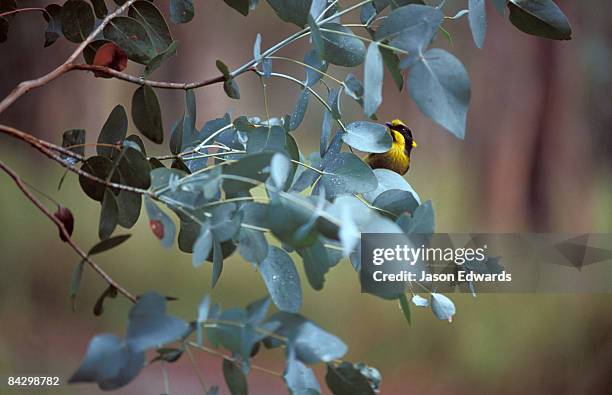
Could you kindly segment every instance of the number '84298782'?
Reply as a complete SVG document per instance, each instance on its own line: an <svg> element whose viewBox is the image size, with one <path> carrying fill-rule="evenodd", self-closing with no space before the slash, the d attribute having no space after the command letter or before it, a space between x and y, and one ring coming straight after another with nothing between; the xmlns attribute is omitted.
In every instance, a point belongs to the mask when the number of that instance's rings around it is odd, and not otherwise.
<svg viewBox="0 0 612 395"><path fill-rule="evenodd" d="M55 376L9 376L7 380L7 385L10 386L59 386L60 382L59 377Z"/></svg>

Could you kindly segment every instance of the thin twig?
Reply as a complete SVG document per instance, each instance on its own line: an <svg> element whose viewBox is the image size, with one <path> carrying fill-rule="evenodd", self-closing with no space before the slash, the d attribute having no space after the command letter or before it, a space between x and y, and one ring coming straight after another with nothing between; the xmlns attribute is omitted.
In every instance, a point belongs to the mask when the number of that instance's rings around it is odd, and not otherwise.
<svg viewBox="0 0 612 395"><path fill-rule="evenodd" d="M117 289L117 291L123 295L132 302L136 303L136 297L129 292L129 291L119 284L99 266L89 258L87 253L77 246L64 226L63 222L57 218L31 193L22 179L10 168L4 162L0 161L0 169L10 176L21 191L36 207L58 226L60 232L70 247L97 273L111 286Z"/></svg>
<svg viewBox="0 0 612 395"><path fill-rule="evenodd" d="M205 394L209 393L208 392L208 387L202 376L198 365L197 362L194 357L189 346L187 346L186 348L185 346L185 351L191 363L192 367Z"/></svg>
<svg viewBox="0 0 612 395"><path fill-rule="evenodd" d="M85 64L70 65L72 66L66 71L79 70L94 71L94 72L108 75L121 80L139 85L146 85L153 88L168 89L188 90L223 82L225 81L225 77L222 75L212 78L200 81L188 82L170 82L150 80L115 70L105 66Z"/></svg>
<svg viewBox="0 0 612 395"><path fill-rule="evenodd" d="M48 14L47 10L43 8L33 7L28 7L24 8L16 9L8 11L7 11L3 13L0 13L0 17L4 17L13 14L24 12L30 12L35 11L42 12L46 14Z"/></svg>
<svg viewBox="0 0 612 395"><path fill-rule="evenodd" d="M36 138L31 135L13 128L4 125L0 125L0 131L4 131L11 135L28 142L34 147L49 158L57 162L69 170L93 181L97 183L102 184L115 189L123 190L149 196L155 199L157 197L155 193L147 190L123 184L112 182L102 179L83 170L68 162L51 150L56 150L67 154L72 153L72 156L81 160L86 159L82 156L71 152L48 142Z"/></svg>
<svg viewBox="0 0 612 395"><path fill-rule="evenodd" d="M189 341L186 343L188 347L192 347L199 350L206 352L210 354L218 356L224 359L235 363L237 360L214 349L204 346L202 346L192 341ZM283 374L257 365L251 364L251 368L277 377L283 377Z"/></svg>

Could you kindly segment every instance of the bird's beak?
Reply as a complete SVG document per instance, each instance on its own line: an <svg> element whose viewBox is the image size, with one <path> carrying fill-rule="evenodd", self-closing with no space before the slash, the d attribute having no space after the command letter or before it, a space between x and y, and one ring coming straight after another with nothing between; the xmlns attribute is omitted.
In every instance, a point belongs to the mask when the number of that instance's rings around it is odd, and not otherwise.
<svg viewBox="0 0 612 395"><path fill-rule="evenodd" d="M417 144L416 141L413 140L412 143L412 147L415 148L419 146Z"/></svg>
<svg viewBox="0 0 612 395"><path fill-rule="evenodd" d="M390 122L386 122L386 126L390 128L391 129L392 128L392 124Z"/></svg>

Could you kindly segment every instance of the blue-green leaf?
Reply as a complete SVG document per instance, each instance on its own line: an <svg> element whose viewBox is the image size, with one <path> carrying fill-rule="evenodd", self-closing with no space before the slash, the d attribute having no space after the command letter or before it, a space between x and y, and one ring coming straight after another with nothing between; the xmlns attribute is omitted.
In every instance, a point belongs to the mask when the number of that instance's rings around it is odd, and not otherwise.
<svg viewBox="0 0 612 395"><path fill-rule="evenodd" d="M149 35L154 46L155 50L158 54L166 51L169 46L173 41L167 24L166 23L164 18L158 9L152 2L141 0L137 1L130 7L128 15L141 23Z"/></svg>
<svg viewBox="0 0 612 395"><path fill-rule="evenodd" d="M211 287L214 288L221 274L223 267L223 252L222 247L220 243L217 239L214 239L213 244L213 271L211 281L212 284Z"/></svg>
<svg viewBox="0 0 612 395"><path fill-rule="evenodd" d="M322 186L325 190L325 194L330 199L338 195L346 193L365 193L376 189L377 185L376 177L368 165L355 155L347 152L342 152L323 162L323 170L325 173L320 178L316 188L317 192Z"/></svg>
<svg viewBox="0 0 612 395"><path fill-rule="evenodd" d="M478 48L482 48L484 44L485 37L487 26L486 11L486 7L485 0L469 0L469 13L468 15L469 23L473 38L475 43Z"/></svg>
<svg viewBox="0 0 612 395"><path fill-rule="evenodd" d="M283 377L291 394L296 395L311 395L320 394L321 389L314 373L311 369L295 358L295 352L290 345L287 349L287 354L286 369Z"/></svg>
<svg viewBox="0 0 612 395"><path fill-rule="evenodd" d="M164 297L154 292L149 292L139 298L137 302L130 310L126 339L130 346L135 351L142 352L179 339L189 332L189 326L185 321L166 314L166 301Z"/></svg>
<svg viewBox="0 0 612 395"><path fill-rule="evenodd" d="M307 20L311 6L312 0L268 0L268 2L272 8L283 21L293 23L300 27L304 27L307 23Z"/></svg>
<svg viewBox="0 0 612 395"><path fill-rule="evenodd" d="M441 49L434 48L426 52L413 66L408 76L409 89L411 96L421 111L426 115L449 131L458 138L463 139L465 135L467 112L470 96L470 83L468 75L464 67L459 60L449 53Z"/></svg>
<svg viewBox="0 0 612 395"><path fill-rule="evenodd" d="M62 31L67 40L76 43L80 43L86 39L93 30L95 22L94 14L90 5L82 0L67 0L61 8L60 19Z"/></svg>
<svg viewBox="0 0 612 395"><path fill-rule="evenodd" d="M154 143L161 144L164 136L162 116L161 111L157 97L153 89L148 86L144 85L135 90L132 100L132 118L139 131L146 137Z"/></svg>
<svg viewBox="0 0 612 395"><path fill-rule="evenodd" d="M572 30L567 18L556 4L551 0L510 0L508 3L510 14L509 19L517 28L525 33L551 39L560 40L567 40L571 39Z"/></svg>
<svg viewBox="0 0 612 395"><path fill-rule="evenodd" d="M268 255L260 264L260 271L273 302L281 311L298 312L301 306L302 294L299 277L293 261L287 253L278 247L269 246L268 251Z"/></svg>
<svg viewBox="0 0 612 395"><path fill-rule="evenodd" d="M443 19L443 15L439 8L416 4L412 4L404 7L397 8L389 14L375 34L376 41L383 41L388 40L391 46L407 51L411 54L410 57L421 54L431 41L438 29Z"/></svg>
<svg viewBox="0 0 612 395"><path fill-rule="evenodd" d="M354 148L364 152L381 153L389 151L392 143L392 139L385 126L376 123L364 121L355 121L346 126L347 132L342 135L342 139L345 143Z"/></svg>
<svg viewBox="0 0 612 395"><path fill-rule="evenodd" d="M251 2L252 3L256 4L256 2L249 0L223 0L226 4L240 13L245 16L247 16L251 8L254 8L255 5L251 6ZM257 0L258 3L259 0Z"/></svg>
<svg viewBox="0 0 612 395"><path fill-rule="evenodd" d="M399 297L399 301L400 307L408 324L410 325L412 324L411 317L410 306L407 299L406 294L402 293Z"/></svg>
<svg viewBox="0 0 612 395"><path fill-rule="evenodd" d="M78 369L68 380L69 383L90 382L97 382L98 386L103 390L108 391L117 389L131 382L140 372L145 364L145 354L134 350L118 337L111 334L102 334L94 337L89 344L85 356Z"/></svg>
<svg viewBox="0 0 612 395"><path fill-rule="evenodd" d="M375 395L375 393L371 387L368 379L357 369L350 362L342 362L338 364L333 364L331 363L327 365L326 383L334 395Z"/></svg>
<svg viewBox="0 0 612 395"><path fill-rule="evenodd" d="M122 141L126 136L128 125L128 121L126 112L123 106L117 105L112 110L102 128L97 141L99 145L96 148L98 155L104 156L110 158L116 156L120 152L116 148L110 147L105 145L121 145Z"/></svg>
<svg viewBox="0 0 612 395"><path fill-rule="evenodd" d="M150 225L153 231L160 241L163 247L170 248L174 241L176 234L176 228L173 222L168 215L163 212L157 205L156 203L147 196L145 196L145 205L150 222Z"/></svg>
<svg viewBox="0 0 612 395"><path fill-rule="evenodd" d="M374 169L374 173L377 180L377 188L364 194L364 197L368 202L373 203L379 195L388 190L393 189L397 189L407 191L413 194L413 196L420 205L420 199L417 193L407 181L407 180L397 173L387 169Z"/></svg>
<svg viewBox="0 0 612 395"><path fill-rule="evenodd" d="M291 169L291 163L289 159L284 154L280 153L275 153L272 158L270 168L271 176L272 180L277 188L283 189L287 180L289 173Z"/></svg>
<svg viewBox="0 0 612 395"><path fill-rule="evenodd" d="M299 314L295 314L284 312L277 312L266 322L280 324L280 328L275 332L279 335L288 338L289 345L295 349L295 358L305 364L310 364L320 362L329 362L343 357L347 351L347 346L337 337L321 328L314 323L308 320Z"/></svg>
<svg viewBox="0 0 612 395"><path fill-rule="evenodd" d="M354 67L364 62L366 50L365 46L361 40L355 36L355 35L349 28L337 23L326 23L320 26L324 45L324 58L329 62L336 65L348 67Z"/></svg>
<svg viewBox="0 0 612 395"><path fill-rule="evenodd" d="M309 97L309 93L310 93L308 89L302 90L298 99L295 105L293 112L291 116L289 128L291 130L296 130L304 119L304 116L307 109Z"/></svg>
<svg viewBox="0 0 612 395"><path fill-rule="evenodd" d="M223 374L227 385L230 391L231 395L248 395L248 386L245 375L235 362L223 358Z"/></svg>
<svg viewBox="0 0 612 395"><path fill-rule="evenodd" d="M203 224L201 228L200 233L193 246L192 263L193 267L197 267L201 266L204 261L208 258L212 249L213 243L213 238L209 223L208 221Z"/></svg>
<svg viewBox="0 0 612 395"><path fill-rule="evenodd" d="M412 298L412 302L415 306L420 307L429 307L429 300L419 295L414 295Z"/></svg>
<svg viewBox="0 0 612 395"><path fill-rule="evenodd" d="M123 49L130 60L142 64L147 64L151 59L157 55L154 44L145 27L137 20L130 17L120 16L112 19L110 23L104 27L103 32L105 38L113 42Z"/></svg>
<svg viewBox="0 0 612 395"><path fill-rule="evenodd" d="M398 223L405 233L413 233L429 235L433 233L435 229L435 216L431 201L428 200L417 208L410 219L406 222L398 221Z"/></svg>
<svg viewBox="0 0 612 395"><path fill-rule="evenodd" d="M186 23L192 20L194 13L194 7L193 0L170 0L170 16L171 20L175 23Z"/></svg>
<svg viewBox="0 0 612 395"><path fill-rule="evenodd" d="M452 318L456 311L455 305L449 298L442 294L436 293L431 293L431 307L433 312L436 317L441 320L446 320L452 323Z"/></svg>
<svg viewBox="0 0 612 395"><path fill-rule="evenodd" d="M375 113L382 101L383 71L383 61L382 56L377 44L374 42L369 45L365 59L364 76L364 88L363 105L365 115L369 117Z"/></svg>
<svg viewBox="0 0 612 395"><path fill-rule="evenodd" d="M389 189L378 195L372 204L372 206L379 208L394 215L392 219L406 212L413 213L419 205L412 192L396 189ZM387 215L384 211L382 215Z"/></svg>

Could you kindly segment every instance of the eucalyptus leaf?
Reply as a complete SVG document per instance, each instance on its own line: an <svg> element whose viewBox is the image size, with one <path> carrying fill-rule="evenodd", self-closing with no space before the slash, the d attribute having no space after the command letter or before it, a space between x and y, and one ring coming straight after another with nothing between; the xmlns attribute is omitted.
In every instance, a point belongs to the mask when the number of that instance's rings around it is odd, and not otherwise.
<svg viewBox="0 0 612 395"><path fill-rule="evenodd" d="M426 52L416 63L412 68L409 74L408 80L410 95L423 113L442 126L458 138L463 139L465 135L467 112L470 96L470 82L466 70L459 60L449 53L441 49L434 48Z"/></svg>
<svg viewBox="0 0 612 395"><path fill-rule="evenodd" d="M392 140L386 126L375 123L364 121L355 121L346 126L347 132L342 135L342 139L345 143L354 148L365 152L380 153L387 152L391 148Z"/></svg>
<svg viewBox="0 0 612 395"><path fill-rule="evenodd" d="M51 45L59 38L62 33L61 16L61 11L62 7L56 4L51 4L45 7L46 13L43 14L43 16L48 23L47 27L45 31L45 39L44 46L45 48ZM8 27L8 21L7 23L7 29ZM2 40L0 37L0 43Z"/></svg>
<svg viewBox="0 0 612 395"><path fill-rule="evenodd" d="M294 349L296 359L305 364L309 364L321 362L329 362L343 357L347 351L347 346L336 336L324 330L311 321L308 320L301 315L281 311L271 316L267 322L271 324L276 324L280 325L276 332L278 335L286 337L289 343Z"/></svg>
<svg viewBox="0 0 612 395"><path fill-rule="evenodd" d="M197 267L201 266L203 262L207 259L212 250L213 244L213 236L208 222L205 222L201 228L200 233L193 246L192 263L193 267Z"/></svg>
<svg viewBox="0 0 612 395"><path fill-rule="evenodd" d="M338 364L327 364L327 373L325 377L327 385L334 395L375 395L375 393L371 387L369 381L361 372L348 362L342 362Z"/></svg>
<svg viewBox="0 0 612 395"><path fill-rule="evenodd" d="M310 91L307 89L302 90L296 103L291 117L289 129L292 130L296 130L302 122L307 109Z"/></svg>
<svg viewBox="0 0 612 395"><path fill-rule="evenodd" d="M176 54L179 46L179 41L173 41L166 49L166 50L153 57L147 64L144 71L143 76L146 78L158 68L165 62Z"/></svg>
<svg viewBox="0 0 612 395"><path fill-rule="evenodd" d="M138 352L142 352L161 345L172 342L181 338L189 332L189 325L184 321L175 317L166 314L166 301L164 297L154 292L149 292L140 297L130 310L127 330L126 339L132 349Z"/></svg>
<svg viewBox="0 0 612 395"><path fill-rule="evenodd" d="M231 395L248 395L248 385L245 377L241 369L237 366L235 362L223 358L223 374L227 385L230 391Z"/></svg>
<svg viewBox="0 0 612 395"><path fill-rule="evenodd" d="M269 291L271 298L274 303L280 310L290 312L298 312L301 306L302 295L299 277L293 261L287 253L278 247L269 246L268 251L268 256L259 264L260 272Z"/></svg>
<svg viewBox="0 0 612 395"><path fill-rule="evenodd" d="M76 43L80 43L86 39L93 30L95 22L95 17L91 6L83 0L69 0L61 7L60 19L62 31L67 40Z"/></svg>
<svg viewBox="0 0 612 395"><path fill-rule="evenodd" d="M105 239L109 237L117 226L119 213L118 206L115 195L113 193L110 189L106 189L102 202L98 230L98 234L101 239Z"/></svg>
<svg viewBox="0 0 612 395"><path fill-rule="evenodd" d="M447 321L452 322L452 318L456 311L455 305L449 298L444 295L437 293L431 293L431 308L434 314L438 319Z"/></svg>
<svg viewBox="0 0 612 395"><path fill-rule="evenodd" d="M420 198L416 192L408 182L407 180L400 175L388 169L374 169L374 174L377 179L377 188L364 194L363 196L368 202L373 203L379 195L388 190L393 189L397 189L407 191L411 193L416 201L420 204Z"/></svg>
<svg viewBox="0 0 612 395"><path fill-rule="evenodd" d="M486 7L485 0L469 0L468 4L469 8L468 19L473 38L475 43L478 48L482 48L484 44L487 26L486 11Z"/></svg>
<svg viewBox="0 0 612 395"><path fill-rule="evenodd" d="M119 149L107 146L108 145L121 145L123 139L126 137L128 125L128 120L126 112L123 106L117 104L111 112L102 128L97 141L99 145L96 148L98 155L104 156L110 158L117 156Z"/></svg>
<svg viewBox="0 0 612 395"><path fill-rule="evenodd" d="M161 210L154 201L147 196L145 196L144 200L151 227L156 236L160 241L163 247L170 248L174 242L176 234L176 227L170 217Z"/></svg>
<svg viewBox="0 0 612 395"><path fill-rule="evenodd" d="M146 30L153 44L157 54L162 53L166 50L173 41L168 27L163 16L157 7L152 2L143 0L136 1L130 8L128 15L141 23Z"/></svg>
<svg viewBox="0 0 612 395"><path fill-rule="evenodd" d="M102 334L94 337L89 344L84 358L76 372L69 378L68 383L89 382L96 382L101 389L107 391L117 389L126 385L134 379L141 371L145 364L145 356L143 352L139 352L134 350L121 339L114 335L110 334Z"/></svg>
<svg viewBox="0 0 612 395"><path fill-rule="evenodd" d="M331 63L336 65L348 67L355 67L364 62L366 51L365 46L361 40L355 36L351 29L337 23L327 23L320 26L324 45L325 59Z"/></svg>
<svg viewBox="0 0 612 395"><path fill-rule="evenodd" d="M62 147L66 148L75 153L80 155L84 155L85 151L85 147L86 131L83 129L71 129L65 131L62 136ZM63 159L71 160L68 156L62 155Z"/></svg>
<svg viewBox="0 0 612 395"><path fill-rule="evenodd" d="M154 44L145 27L137 20L130 17L120 16L114 18L104 27L103 32L105 38L113 42L124 50L129 59L141 64L147 64L151 59L157 55Z"/></svg>
<svg viewBox="0 0 612 395"><path fill-rule="evenodd" d="M194 7L193 0L170 0L170 17L173 23L186 23L192 20L194 16Z"/></svg>
<svg viewBox="0 0 612 395"><path fill-rule="evenodd" d="M383 61L381 53L377 44L372 42L369 46L366 54L364 72L364 88L363 105L365 115L369 117L374 115L379 106L382 102L382 90L384 73L383 68Z"/></svg>
<svg viewBox="0 0 612 395"><path fill-rule="evenodd" d="M240 13L245 16L247 16L249 12L250 8L251 2L250 0L223 0L226 4Z"/></svg>
<svg viewBox="0 0 612 395"><path fill-rule="evenodd" d="M148 86L144 85L135 90L132 100L132 118L136 126L143 135L155 143L160 144L163 142L163 125L161 111L157 97L153 89Z"/></svg>
<svg viewBox="0 0 612 395"><path fill-rule="evenodd" d="M323 163L323 169L324 173L320 178L317 184L316 189L323 187L328 198L332 198L338 195L346 193L365 193L376 189L377 185L377 181L375 176L371 169L358 157L351 153L343 152L336 155Z"/></svg>
<svg viewBox="0 0 612 395"><path fill-rule="evenodd" d="M525 33L551 39L560 40L567 40L571 39L572 30L567 18L558 6L551 0L511 0L507 3L510 11L509 19L517 28Z"/></svg>
<svg viewBox="0 0 612 395"><path fill-rule="evenodd" d="M311 6L312 0L267 0L269 4L272 8L283 21L295 24L300 27L304 27L307 23L307 20Z"/></svg>
<svg viewBox="0 0 612 395"><path fill-rule="evenodd" d="M97 18L102 19L107 15L108 11L107 7L104 0L89 0L92 4L95 15Z"/></svg>
<svg viewBox="0 0 612 395"><path fill-rule="evenodd" d="M99 242L92 247L88 252L89 256L101 253L102 252L107 251L114 248L118 246L129 239L131 236L129 233L124 235L120 235L108 238Z"/></svg>

